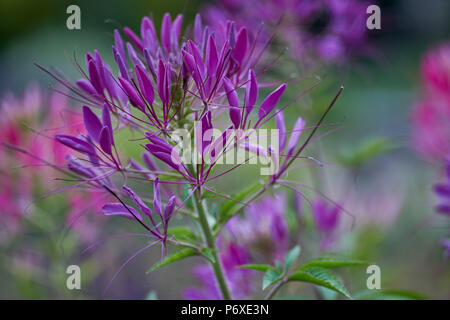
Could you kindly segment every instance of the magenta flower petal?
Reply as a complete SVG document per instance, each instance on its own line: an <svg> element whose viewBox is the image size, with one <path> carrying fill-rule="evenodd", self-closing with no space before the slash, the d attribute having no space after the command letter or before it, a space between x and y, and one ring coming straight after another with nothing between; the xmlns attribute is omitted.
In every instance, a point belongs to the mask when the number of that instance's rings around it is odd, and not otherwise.
<svg viewBox="0 0 450 320"><path fill-rule="evenodd" d="M155 28L153 23L152 20L147 17L142 18L141 27L141 38L143 39L144 47L147 48L151 48L156 45L157 41L157 38Z"/></svg>
<svg viewBox="0 0 450 320"><path fill-rule="evenodd" d="M242 65L243 60L247 52L248 40L247 30L244 26L239 32L237 36L237 38L234 51L234 58L240 66L241 65Z"/></svg>
<svg viewBox="0 0 450 320"><path fill-rule="evenodd" d="M123 30L124 32L132 42L138 49L138 50L142 52L144 47L142 42L139 38L130 28L126 27L124 27Z"/></svg>
<svg viewBox="0 0 450 320"><path fill-rule="evenodd" d="M108 203L103 206L102 210L105 215L114 215L123 217L128 219L135 220L135 216L138 220L142 221L142 217L141 216L134 208L130 206L126 206L126 208L123 204L119 203ZM132 215L130 211L134 213Z"/></svg>
<svg viewBox="0 0 450 320"><path fill-rule="evenodd" d="M88 178L92 178L96 176L95 172L89 168L81 164L72 156L67 156L66 159L68 162L68 169L82 176L84 176Z"/></svg>
<svg viewBox="0 0 450 320"><path fill-rule="evenodd" d="M129 43L128 42L126 46L127 48L128 55L134 66L139 65L139 66L144 67L144 65L142 62L138 57L135 50L134 50L133 46Z"/></svg>
<svg viewBox="0 0 450 320"><path fill-rule="evenodd" d="M166 52L170 52L171 36L171 18L169 13L166 13L163 18L161 30L161 42Z"/></svg>
<svg viewBox="0 0 450 320"><path fill-rule="evenodd" d="M76 81L77 86L85 92L89 94L89 95L93 95L95 96L97 95L97 91L96 90L88 80L84 79L79 79L81 80Z"/></svg>
<svg viewBox="0 0 450 320"><path fill-rule="evenodd" d="M103 126L102 125L96 114L88 107L87 106L83 106L82 111L84 124L87 131L89 137L93 140L97 142L99 141L100 135L100 130L101 132Z"/></svg>
<svg viewBox="0 0 450 320"><path fill-rule="evenodd" d="M154 171L158 171L159 169L154 161L150 155L146 152L145 152L143 153L142 153L141 157L143 161L149 170Z"/></svg>
<svg viewBox="0 0 450 320"><path fill-rule="evenodd" d="M121 77L127 80L127 81L129 80L129 76L128 72L124 59L125 56L122 56L119 52L114 46L113 48L113 52L114 58L119 68L120 73Z"/></svg>
<svg viewBox="0 0 450 320"><path fill-rule="evenodd" d="M283 151L286 144L286 132L285 121L284 116L282 111L276 110L275 120L276 124L276 127L279 131L279 149L281 153L282 149Z"/></svg>
<svg viewBox="0 0 450 320"><path fill-rule="evenodd" d="M202 26L202 22L200 14L197 13L195 17L194 28L194 39L195 43L200 44L202 40L203 30Z"/></svg>
<svg viewBox="0 0 450 320"><path fill-rule="evenodd" d="M150 80L145 70L140 66L136 65L135 69L138 80L140 90L141 90L142 94L149 104L152 105L154 101L154 90Z"/></svg>
<svg viewBox="0 0 450 320"><path fill-rule="evenodd" d="M239 107L239 101L237 93L234 87L231 82L228 78L223 78L223 82L225 91L228 99L229 105L233 107Z"/></svg>
<svg viewBox="0 0 450 320"><path fill-rule="evenodd" d="M123 57L125 57L125 54L123 41L121 37L120 32L116 29L115 28L114 33L115 47L119 54Z"/></svg>
<svg viewBox="0 0 450 320"><path fill-rule="evenodd" d="M153 206L155 211L162 217L162 210L160 194L159 179L160 178L156 178L154 182L154 195Z"/></svg>
<svg viewBox="0 0 450 320"><path fill-rule="evenodd" d="M305 121L303 118L299 117L296 122L293 129L288 145L288 149L287 151L288 155L292 154L297 144L302 131L304 129L305 125Z"/></svg>
<svg viewBox="0 0 450 320"><path fill-rule="evenodd" d="M168 223L174 212L175 207L176 203L176 198L175 196L171 196L164 209L164 223L166 227Z"/></svg>
<svg viewBox="0 0 450 320"><path fill-rule="evenodd" d="M88 70L90 81L92 85L96 90L99 94L103 95L103 88L101 84L100 79L96 65L94 61L92 60L90 60L88 64Z"/></svg>
<svg viewBox="0 0 450 320"><path fill-rule="evenodd" d="M107 103L106 102L103 106L102 113L102 118L103 126L104 126L108 127L110 135L111 144L114 145L113 129L112 126L110 114L109 107Z"/></svg>
<svg viewBox="0 0 450 320"><path fill-rule="evenodd" d="M123 186L122 188L128 195L143 213L150 217L151 217L152 212L151 210L133 190L126 186Z"/></svg>
<svg viewBox="0 0 450 320"><path fill-rule="evenodd" d="M143 113L145 110L145 103L142 99L139 94L129 81L128 81L120 76L118 78L121 85L124 90L129 98L131 103L135 106L138 107Z"/></svg>
<svg viewBox="0 0 450 320"><path fill-rule="evenodd" d="M224 88L225 89L228 100L230 107L229 115L230 113L230 118L235 128L238 128L240 124L241 118L241 111L239 107L239 101L238 96L230 80L226 78L223 78Z"/></svg>
<svg viewBox="0 0 450 320"><path fill-rule="evenodd" d="M62 134L60 135L55 135L56 140L70 148L85 154L88 154L95 155L95 150L93 146L85 141L84 141L80 139L69 135Z"/></svg>
<svg viewBox="0 0 450 320"><path fill-rule="evenodd" d="M205 66L200 51L197 46L193 41L189 40L188 43L190 51L190 52L194 58L196 66L197 66L198 70L200 73L201 77L203 77L205 73Z"/></svg>
<svg viewBox="0 0 450 320"><path fill-rule="evenodd" d="M181 31L183 20L183 16L182 14L178 14L172 24L172 32L175 36L177 38L171 40L175 41L178 41L178 39L181 33Z"/></svg>
<svg viewBox="0 0 450 320"><path fill-rule="evenodd" d="M212 35L210 35L207 46L206 52L206 63L208 72L210 76L216 75L215 74L217 69L218 59L218 55L217 48L215 42L215 41Z"/></svg>
<svg viewBox="0 0 450 320"><path fill-rule="evenodd" d="M249 73L248 78L248 82L246 86L245 99L245 105L247 113L248 114L251 112L258 99L258 88L256 78L256 76L253 70L250 70Z"/></svg>
<svg viewBox="0 0 450 320"><path fill-rule="evenodd" d="M107 126L104 126L101 131L100 134L99 143L100 141L100 146L104 152L112 156L111 140L110 136L111 137L109 130Z"/></svg>
<svg viewBox="0 0 450 320"><path fill-rule="evenodd" d="M258 116L259 116L260 121L262 119L270 113L277 104L279 101L286 88L286 84L283 84L280 86L275 90L267 96L261 104Z"/></svg>
<svg viewBox="0 0 450 320"><path fill-rule="evenodd" d="M208 145L211 144L213 136L212 135L210 130L214 127L212 125L211 112L207 111L203 116L201 120L197 123L196 132L196 145L201 155L203 155Z"/></svg>
<svg viewBox="0 0 450 320"><path fill-rule="evenodd" d="M158 94L163 104L166 105L168 102L168 98L166 95L166 89L165 85L166 79L166 68L162 60L159 60L158 67L158 75L157 82L158 90Z"/></svg>

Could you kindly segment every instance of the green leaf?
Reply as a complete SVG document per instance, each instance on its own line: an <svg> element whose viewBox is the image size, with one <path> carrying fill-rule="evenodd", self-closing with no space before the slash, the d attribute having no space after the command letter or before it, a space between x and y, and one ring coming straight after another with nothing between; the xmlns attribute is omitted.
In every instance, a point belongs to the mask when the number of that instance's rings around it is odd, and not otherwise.
<svg viewBox="0 0 450 320"><path fill-rule="evenodd" d="M296 246L288 252L285 256L284 265L285 263L285 270L288 270L292 264L296 261L300 253L300 246Z"/></svg>
<svg viewBox="0 0 450 320"><path fill-rule="evenodd" d="M313 267L332 268L344 267L355 266L368 265L369 263L364 261L346 258L342 257L325 256L323 257L319 257L313 258L309 260L304 264L296 270L301 270L305 268Z"/></svg>
<svg viewBox="0 0 450 320"><path fill-rule="evenodd" d="M272 269L268 269L264 276L263 280L263 284L262 289L264 290L268 287L279 281L282 277L282 273L278 270L271 268Z"/></svg>
<svg viewBox="0 0 450 320"><path fill-rule="evenodd" d="M371 290L367 289L360 292L354 295L354 298L360 300L425 300L429 298L419 293L411 291L403 290Z"/></svg>
<svg viewBox="0 0 450 320"><path fill-rule="evenodd" d="M325 269L317 267L313 267L309 268L306 268L296 272L289 276L288 281L296 281L312 283L321 286L331 289L351 299L350 293L347 290L343 285L332 273Z"/></svg>
<svg viewBox="0 0 450 320"><path fill-rule="evenodd" d="M201 250L201 254L209 260L210 262L215 263L215 259L214 257L213 250L209 248L205 247L204 246Z"/></svg>
<svg viewBox="0 0 450 320"><path fill-rule="evenodd" d="M150 273L166 266L172 263L185 258L199 254L194 249L188 248L183 248L185 249L178 250L169 254L162 262L159 262L153 265L146 273Z"/></svg>
<svg viewBox="0 0 450 320"><path fill-rule="evenodd" d="M215 198L219 198L221 197L217 194L208 190L204 189L202 192L202 199ZM227 193L220 192L221 195L232 198L232 196L225 194ZM210 189L218 193L220 193L213 189Z"/></svg>
<svg viewBox="0 0 450 320"><path fill-rule="evenodd" d="M372 159L392 151L398 148L390 140L386 138L376 137L365 141L358 146L352 150L348 150L342 153L337 156L337 160L342 164L356 167L360 167Z"/></svg>
<svg viewBox="0 0 450 320"><path fill-rule="evenodd" d="M194 234L190 228L183 226L176 226L178 227L173 227L168 229L168 234L174 235L177 240L187 240L187 241L191 240L195 240L196 238L195 234Z"/></svg>
<svg viewBox="0 0 450 320"><path fill-rule="evenodd" d="M158 300L158 298L156 292L157 291L150 291L145 298L145 300Z"/></svg>
<svg viewBox="0 0 450 320"><path fill-rule="evenodd" d="M266 272L270 269L275 269L273 266L265 264L247 264L245 265L241 265L237 267L239 268L250 269L262 272Z"/></svg>
<svg viewBox="0 0 450 320"><path fill-rule="evenodd" d="M339 293L331 289L321 286L317 286L317 288L321 296L324 300L336 300L339 294Z"/></svg>
<svg viewBox="0 0 450 320"><path fill-rule="evenodd" d="M218 216L218 223L224 223L226 222L237 213L236 208L239 203L235 201L241 201L249 195L255 192L261 188L261 184L258 182L241 192L230 196L233 200L228 200L222 205L222 209L219 211Z"/></svg>

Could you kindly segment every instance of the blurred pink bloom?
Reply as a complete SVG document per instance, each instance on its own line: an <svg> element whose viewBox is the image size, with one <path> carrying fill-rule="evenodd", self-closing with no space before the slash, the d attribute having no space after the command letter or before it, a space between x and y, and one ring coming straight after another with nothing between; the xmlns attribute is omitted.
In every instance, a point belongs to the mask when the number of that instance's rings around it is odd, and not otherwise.
<svg viewBox="0 0 450 320"><path fill-rule="evenodd" d="M341 212L341 208L337 205L333 205L329 206L328 203L320 199L318 199L313 202L312 207L313 217L318 231L321 239L320 242L320 250L326 250L330 248L335 245L337 238L337 230L339 225Z"/></svg>
<svg viewBox="0 0 450 320"><path fill-rule="evenodd" d="M219 250L220 254L220 258L224 271L228 286L234 299L250 299L255 292L253 277L255 273L253 270L237 268L237 266L250 263L250 258L247 250L244 246L231 242L222 244ZM185 299L200 300L218 300L222 298L212 267L208 264L194 266L193 273L195 278L202 286L201 288L189 287L183 290L183 295Z"/></svg>
<svg viewBox="0 0 450 320"><path fill-rule="evenodd" d="M413 110L412 114L413 130L412 134L415 149L426 158L432 159L441 160L450 155L450 43L445 43L427 52L422 59L421 68L423 87L423 96Z"/></svg>
<svg viewBox="0 0 450 320"><path fill-rule="evenodd" d="M59 93L53 93L49 95L35 84L31 84L26 88L23 97L18 97L8 92L1 101L0 108L1 115L0 120L0 173L2 180L0 187L0 218L2 222L2 236L17 233L21 218L28 212L33 212L33 200L57 185L52 180L56 172L47 163L57 166L65 165L65 157L70 154L71 150L53 139L54 129L60 132L76 134L83 133L82 119L80 115L70 110L66 97ZM74 195L69 202L72 211L76 210L81 202L86 206L88 201L83 192ZM28 153L13 151L7 145L18 147ZM36 188L40 194L33 194L33 188ZM44 158L46 162L39 160Z"/></svg>
<svg viewBox="0 0 450 320"><path fill-rule="evenodd" d="M450 101L450 42L442 44L426 53L422 59L421 68L422 81L427 91L427 94L434 94L442 96L441 97Z"/></svg>
<svg viewBox="0 0 450 320"><path fill-rule="evenodd" d="M271 262L275 259L282 259L289 249L289 232L285 214L287 209L285 195L279 194L274 196L267 196L249 205L242 217L236 216L229 221L226 226L226 230L231 236L235 240L249 249L252 254L261 255L265 257Z"/></svg>

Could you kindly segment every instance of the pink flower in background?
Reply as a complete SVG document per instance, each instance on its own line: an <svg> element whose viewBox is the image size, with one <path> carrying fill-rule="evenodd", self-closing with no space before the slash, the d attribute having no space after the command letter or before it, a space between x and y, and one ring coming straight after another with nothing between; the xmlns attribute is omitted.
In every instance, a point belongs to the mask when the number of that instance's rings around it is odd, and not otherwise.
<svg viewBox="0 0 450 320"><path fill-rule="evenodd" d="M421 70L422 81L427 93L431 95L437 95L441 98L450 100L450 42L442 44L426 53L422 59Z"/></svg>
<svg viewBox="0 0 450 320"><path fill-rule="evenodd" d="M256 292L252 284L254 271L246 269L237 268L237 266L260 260L266 260L269 264L274 260L282 261L289 248L289 232L286 220L285 213L287 208L284 193L273 196L266 196L260 200L249 205L243 217L235 216L228 222L225 229L221 233L218 241L220 257L233 298L238 299L248 299ZM203 285L203 289L193 288L184 289L184 298L189 299L221 299L221 295L214 278L213 270L207 265L199 265L193 268L193 273L197 280Z"/></svg>
<svg viewBox="0 0 450 320"><path fill-rule="evenodd" d="M436 206L436 211L440 213L450 217L450 159L446 159L446 181L443 183L436 184L434 187L434 191L437 196L438 196L440 201L437 207Z"/></svg>
<svg viewBox="0 0 450 320"><path fill-rule="evenodd" d="M0 173L2 180L0 187L0 211L2 235L13 234L18 230L21 218L27 213L33 213L34 200L56 186L51 177L56 177L55 169L47 164L49 163L56 167L64 165L66 156L70 154L71 150L53 139L54 131L74 134L83 133L82 119L80 115L70 110L66 97L59 93L49 94L41 89L35 84L31 84L26 88L23 97L18 97L8 92L2 99L0 109L1 114L0 121ZM68 217L72 216L72 212L78 212L80 207L86 207L90 200L94 203L97 198L93 192L86 198L85 192L72 193L69 197L70 211ZM17 147L25 152L19 152L10 148ZM34 187L37 193L33 194Z"/></svg>
<svg viewBox="0 0 450 320"><path fill-rule="evenodd" d="M236 243L230 242L228 243L222 243L219 256L223 267L227 283L234 299L250 299L255 292L254 279L255 271L247 269L238 268L238 266L250 263L249 253L245 247ZM202 286L201 288L191 287L183 289L183 295L185 299L194 300L219 300L223 298L220 292L211 266L206 264L194 266L193 272L195 278Z"/></svg>
<svg viewBox="0 0 450 320"><path fill-rule="evenodd" d="M274 196L267 196L256 202L249 205L242 217L238 216L233 217L226 225L226 230L232 239L248 248L253 255L265 257L269 262L275 259L282 259L289 249L289 232L285 214L287 209L285 195L279 194Z"/></svg>
<svg viewBox="0 0 450 320"><path fill-rule="evenodd" d="M313 217L318 231L321 239L320 242L320 250L326 250L330 248L335 245L337 238L337 230L339 225L341 212L341 208L336 205L328 205L328 203L320 199L318 199L313 202L312 207Z"/></svg>
<svg viewBox="0 0 450 320"><path fill-rule="evenodd" d="M414 146L423 156L427 158L444 162L446 182L434 185L434 193L439 197L439 202L436 208L437 212L446 216L450 216L450 104L450 42L446 42L426 52L422 59L421 66L421 72L423 88L423 96L413 111L413 132ZM446 249L444 255L448 258L450 250L449 240L445 238L441 241L441 245Z"/></svg>
<svg viewBox="0 0 450 320"><path fill-rule="evenodd" d="M450 155L450 43L445 43L427 52L422 59L421 70L423 89L422 97L413 110L412 116L413 126L413 132L412 132L414 147L420 154L429 159L441 160Z"/></svg>

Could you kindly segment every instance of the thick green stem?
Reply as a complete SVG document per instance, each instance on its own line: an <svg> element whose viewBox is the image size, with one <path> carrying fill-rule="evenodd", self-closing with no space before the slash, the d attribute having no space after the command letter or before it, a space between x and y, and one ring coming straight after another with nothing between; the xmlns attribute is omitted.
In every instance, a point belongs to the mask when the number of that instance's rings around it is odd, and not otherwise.
<svg viewBox="0 0 450 320"><path fill-rule="evenodd" d="M215 275L219 285L222 295L225 300L231 300L231 296L226 282L221 263L218 256L217 251L216 242L211 229L208 222L205 208L202 203L198 196L197 192L194 192L194 202L195 208L197 212L200 224L206 240L208 246L212 253L214 260L210 262L214 270Z"/></svg>

